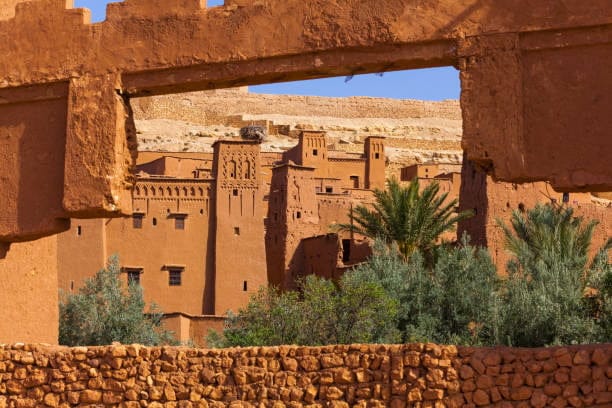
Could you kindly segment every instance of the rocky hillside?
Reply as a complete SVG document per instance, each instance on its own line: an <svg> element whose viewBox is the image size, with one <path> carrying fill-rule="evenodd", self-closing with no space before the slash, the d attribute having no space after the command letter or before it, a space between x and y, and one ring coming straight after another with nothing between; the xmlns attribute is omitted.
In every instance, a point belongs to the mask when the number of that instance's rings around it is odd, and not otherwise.
<svg viewBox="0 0 612 408"><path fill-rule="evenodd" d="M364 138L373 135L387 136L387 154L390 163L389 173L394 175L401 166L431 161L450 163L460 163L462 157L461 144L462 123L459 102L454 100L434 102L363 97L335 98L287 95L265 95L248 93L246 88L231 89L141 98L132 100L141 151L211 151L211 145L216 139L238 137L240 127L251 123L255 124L266 123L272 130L262 149L270 151L283 151L297 144L296 134L300 129L323 130L327 132L330 143L335 149L350 152L362 152Z"/></svg>

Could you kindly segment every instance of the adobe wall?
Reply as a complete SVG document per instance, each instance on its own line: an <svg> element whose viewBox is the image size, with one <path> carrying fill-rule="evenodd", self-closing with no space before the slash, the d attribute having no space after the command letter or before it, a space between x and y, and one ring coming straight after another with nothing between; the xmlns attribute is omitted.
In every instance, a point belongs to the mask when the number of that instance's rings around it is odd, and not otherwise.
<svg viewBox="0 0 612 408"><path fill-rule="evenodd" d="M562 4L549 0L533 1L525 14L513 0L429 0L414 8L414 0L343 0L329 12L320 0L314 5L295 0L281 2L229 1L222 7L206 8L201 0L130 0L108 4L106 21L90 25L90 11L71 8L72 1L39 0L26 2L4 1L0 25L0 92L2 100L0 123L3 156L2 205L10 215L0 221L1 242L28 240L64 231L67 218L116 216L130 212L131 165L136 153L136 135L130 101L132 97L361 73L453 65L461 71L464 148L469 158L483 163L499 179L516 182L544 179L565 190L608 190L612 184L607 161L601 159L600 152L610 150L608 109L612 86L608 72L612 15L607 0ZM40 207L32 204L27 192L36 185ZM41 127L40 116L53 119ZM13 126L16 117L23 126Z"/></svg>
<svg viewBox="0 0 612 408"><path fill-rule="evenodd" d="M264 205L264 185L261 173L260 144L252 141L224 141L214 143L214 159L213 174L215 178L214 215L214 235L209 233L209 239L214 239L214 278L210 280L214 285L214 310L204 312L210 314L224 314L229 310L236 312L237 306L247 305L251 295L257 292L260 287L268 284L266 265L265 231L263 222L266 212Z"/></svg>
<svg viewBox="0 0 612 408"><path fill-rule="evenodd" d="M30 242L12 244L6 255L0 264L0 344L35 340L52 344L57 343L59 314L57 298L58 289L57 266L57 237L48 237Z"/></svg>
<svg viewBox="0 0 612 408"><path fill-rule="evenodd" d="M58 275L58 286L60 290L69 293L74 293L81 287L86 279L94 276L96 272L105 267L109 256L114 253L107 253L107 233L110 222L106 219L93 219L91 220L73 220L71 227L68 231L57 235L57 255L56 259ZM113 224L121 220L112 220Z"/></svg>
<svg viewBox="0 0 612 408"><path fill-rule="evenodd" d="M192 315L185 313L166 313L163 317L163 327L168 330L172 331L175 339L185 345L189 344L198 347L209 347L206 340L209 330L214 330L220 334L223 330L226 316L202 315Z"/></svg>
<svg viewBox="0 0 612 408"><path fill-rule="evenodd" d="M563 201L563 194L556 191L548 184L543 182L517 184L500 182L494 180L470 161L464 161L461 179L459 211L472 210L475 216L459 223L458 230L459 237L465 231L471 236L471 243L487 247L493 259L500 274L506 274L506 264L511 255L505 250L504 236L502 230L498 226L498 219L510 226L510 218L514 210L521 209L529 210L539 203L550 203L551 199L560 205ZM593 219L598 220L599 224L594 233L590 250L591 257L612 235L612 208L609 203L605 205L593 202L592 196L587 193L570 193L568 205L572 206L575 215L584 217L585 223Z"/></svg>
<svg viewBox="0 0 612 408"><path fill-rule="evenodd" d="M194 407L338 407L449 407L479 406L512 407L609 407L612 403L612 344L531 349L454 347L431 344L408 344L404 345L348 345L317 347L285 346L212 350L181 348L148 348L136 345L123 346L63 348L34 345L0 346L0 406L12 408L44 405L52 407L87 406L103 406L129 408Z"/></svg>

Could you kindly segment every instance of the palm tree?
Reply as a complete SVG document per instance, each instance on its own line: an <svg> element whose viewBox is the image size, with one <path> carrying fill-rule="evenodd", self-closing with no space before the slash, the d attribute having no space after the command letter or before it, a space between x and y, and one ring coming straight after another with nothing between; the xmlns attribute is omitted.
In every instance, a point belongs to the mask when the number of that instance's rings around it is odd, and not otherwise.
<svg viewBox="0 0 612 408"><path fill-rule="evenodd" d="M455 198L446 202L448 193L439 194L439 184L435 181L420 191L419 181L415 178L407 187L402 187L396 179L388 180L386 190L374 190L375 202L371 207L360 205L351 210L349 214L350 224L339 224L337 229L355 232L373 239L383 239L388 245L395 243L404 259L408 259L417 249L429 254L437 244L439 238L443 233L454 229L456 223L473 215L470 211L455 213L454 210L458 202Z"/></svg>
<svg viewBox="0 0 612 408"><path fill-rule="evenodd" d="M518 211L513 212L509 227L497 220L505 235L506 247L513 255L507 266L508 273L503 290L500 294L502 299L497 331L498 342L519 346L539 346L559 343L563 344L599 341L610 341L610 330L605 328L610 319L610 304L605 292L605 279L612 270L607 258L607 252L612 246L612 240L608 240L590 265L589 262L589 248L594 230L598 222L594 220L585 223L582 217L574 216L572 207L539 205L525 213Z"/></svg>
<svg viewBox="0 0 612 408"><path fill-rule="evenodd" d="M498 219L498 223L504 232L507 250L511 252L515 258L508 267L514 271L519 268L530 273L539 269L534 266L542 261L549 269L555 263L561 262L571 268L577 270L583 270L587 265L589 248L594 230L599 221L592 220L583 225L583 217L574 217L572 207L554 206L550 204L537 206L526 213L519 211L514 211L510 220L511 229Z"/></svg>

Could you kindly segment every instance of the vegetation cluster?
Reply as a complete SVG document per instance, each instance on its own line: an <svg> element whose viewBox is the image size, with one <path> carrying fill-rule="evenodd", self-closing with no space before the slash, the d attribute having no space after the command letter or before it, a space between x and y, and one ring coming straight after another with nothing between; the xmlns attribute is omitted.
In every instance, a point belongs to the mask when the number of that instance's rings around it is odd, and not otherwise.
<svg viewBox="0 0 612 408"><path fill-rule="evenodd" d="M119 342L125 344L137 343L147 345L174 344L172 333L162 328L162 314L155 304L146 305L141 286L131 281L126 289L120 278L120 270L118 258L114 256L109 259L107 267L99 271L94 277L87 280L82 288L75 294L61 293L60 303L59 343L63 345L71 346L88 345L108 345L114 342Z"/></svg>
<svg viewBox="0 0 612 408"><path fill-rule="evenodd" d="M608 259L612 237L590 261L589 248L596 223L574 216L572 208L552 204L540 205L528 211L514 211L509 226L498 222L504 232L507 248L513 256L507 267L506 276L500 277L486 249L471 245L467 236L454 243L441 241L440 236L471 214L454 212L457 202L440 193L436 182L422 189L416 180L406 187L391 179L386 191L376 191L376 204L371 207L359 206L350 213L351 223L339 227L371 237L375 242L372 258L346 273L336 282L311 275L299 282L299 290L282 292L275 288L261 288L245 308L235 314L229 313L222 333L211 332L207 339L209 345L218 347L278 345L284 344L313 345L363 343L431 342L464 345L538 346L612 341L612 266ZM121 284L118 260L114 258L76 294L64 294L60 303L60 343L67 345L103 345L116 341L152 345L173 343L172 335L161 328L161 313L154 305L146 306L140 285L130 284L127 289Z"/></svg>
<svg viewBox="0 0 612 408"><path fill-rule="evenodd" d="M307 345L365 342L380 343L411 342L430 342L466 345L501 345L533 347L560 344L570 344L612 341L612 268L607 255L612 246L612 238L589 263L589 248L596 222L585 223L582 218L574 216L572 208L547 204L525 212L517 210L512 215L510 226L499 223L504 232L507 248L513 256L507 266L506 277L500 277L486 249L471 245L466 235L457 243L440 242L441 233L452 230L458 220L469 217L469 213L453 213L457 202L440 193L436 183L421 189L416 180L406 187L391 179L386 191L376 191L376 204L370 208L359 206L350 214L352 223L340 226L375 239L374 255L365 263L344 274L337 283L312 276L303 279L299 291L281 292L274 288L262 288L246 307L228 318L223 333L210 333L208 342L219 347L292 344Z"/></svg>

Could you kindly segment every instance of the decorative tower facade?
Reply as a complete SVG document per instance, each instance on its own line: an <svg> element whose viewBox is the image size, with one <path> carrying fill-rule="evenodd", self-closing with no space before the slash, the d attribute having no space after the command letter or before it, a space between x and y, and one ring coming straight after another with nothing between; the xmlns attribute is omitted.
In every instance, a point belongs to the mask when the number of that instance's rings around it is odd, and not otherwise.
<svg viewBox="0 0 612 408"><path fill-rule="evenodd" d="M246 304L250 295L257 291L259 287L267 285L264 233L264 216L259 141L219 141L214 144L214 163L213 174L216 179L215 218L215 266L214 271L215 303L215 314L223 314L234 304Z"/></svg>

